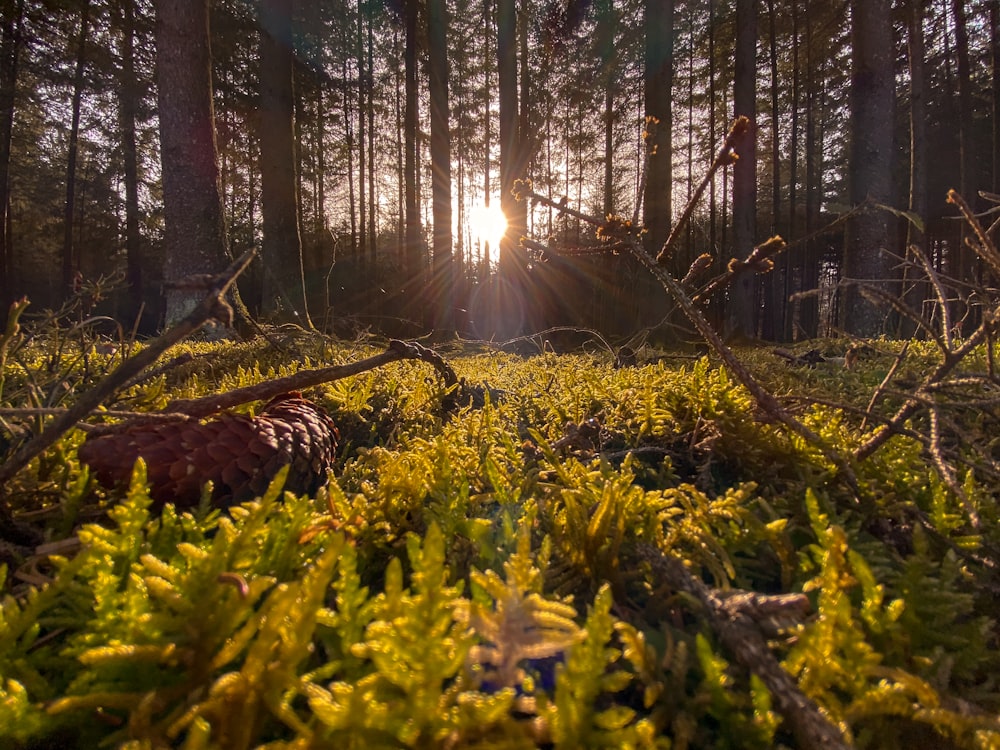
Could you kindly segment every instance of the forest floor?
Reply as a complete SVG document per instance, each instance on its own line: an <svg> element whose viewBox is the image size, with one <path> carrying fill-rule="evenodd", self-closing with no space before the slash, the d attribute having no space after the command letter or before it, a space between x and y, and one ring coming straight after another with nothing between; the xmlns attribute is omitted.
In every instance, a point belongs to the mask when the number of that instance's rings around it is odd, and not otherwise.
<svg viewBox="0 0 1000 750"><path fill-rule="evenodd" d="M998 445L1000 406L992 340L974 346L950 367L934 342L823 340L782 349L749 347L735 351L742 374L711 353L638 349L625 362L597 344L570 354L517 355L480 342L454 341L428 351L366 341L347 343L281 329L248 343L183 343L114 391L5 480L2 498L19 533L6 533L0 628L0 746L34 748L724 747L1000 748ZM220 508L207 495L165 504L142 463L124 485L101 487L78 453L89 436L178 404L372 359L382 364L309 384L303 395L331 416L338 431L328 484L285 493L279 471L260 497ZM0 400L6 466L66 408L84 401L132 351L54 329L5 340ZM263 396L226 410L266 418ZM254 453L256 436L239 433L249 450L225 453L223 463ZM215 417L199 414L185 422L197 434Z"/></svg>

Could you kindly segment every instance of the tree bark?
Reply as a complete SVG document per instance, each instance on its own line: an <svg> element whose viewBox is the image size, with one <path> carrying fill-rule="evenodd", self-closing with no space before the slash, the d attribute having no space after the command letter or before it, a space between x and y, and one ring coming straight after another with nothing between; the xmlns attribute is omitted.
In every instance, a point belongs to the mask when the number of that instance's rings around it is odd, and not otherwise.
<svg viewBox="0 0 1000 750"><path fill-rule="evenodd" d="M779 82L776 17L774 0L767 0L768 28L768 47L770 74L770 98L771 172L772 179L771 192L771 222L770 235L781 234L781 166L780 139ZM780 340L784 336L787 299L786 285L790 272L788 253L783 253L779 271L777 266L765 279L766 299L761 327L763 338L770 341ZM794 216L795 206L790 200L790 214ZM795 175L793 171L790 175L791 185L795 184ZM797 43L793 36L792 45ZM793 6L798 0L791 0Z"/></svg>
<svg viewBox="0 0 1000 750"><path fill-rule="evenodd" d="M90 0L84 0L80 14L80 22L77 45L71 111L71 125L69 135L67 161L66 194L64 206L64 235L62 253L62 282L64 295L67 299L73 294L80 269L79 249L74 246L74 228L76 185L76 174L80 121L86 59L86 49L90 23Z"/></svg>
<svg viewBox="0 0 1000 750"><path fill-rule="evenodd" d="M925 46L923 28L926 0L910 0L907 19L907 47L910 84L910 154L909 211L926 226L927 216L927 148ZM920 280L924 275L914 267L907 267L904 271L904 299L907 305L919 314L925 297L924 285ZM925 252L925 235L911 220L907 225L907 246L914 245ZM899 337L908 338L914 331L914 323L903 318L900 322Z"/></svg>
<svg viewBox="0 0 1000 750"><path fill-rule="evenodd" d="M372 179L367 168L367 146L366 97L370 100L372 94L368 87L368 77L365 70L364 37L366 10L363 2L358 2L357 11L357 34L355 42L357 71L358 127L357 147L358 152L359 244L359 268L362 276L367 275L368 236L367 217L368 206L366 184Z"/></svg>
<svg viewBox="0 0 1000 750"><path fill-rule="evenodd" d="M515 0L497 0L497 35L500 161L499 170L501 208L508 221L507 229L500 243L499 272L499 292L494 313L493 332L501 338L507 338L521 333L525 325L523 290L526 262L524 250L520 246L520 237L526 232L524 207L519 207L513 191L515 180L521 177L522 143L518 103L517 46L517 13Z"/></svg>
<svg viewBox="0 0 1000 750"><path fill-rule="evenodd" d="M418 109L417 62L418 0L404 0L405 25L404 56L405 76L404 139L405 221L405 271L409 281L409 294L414 295L419 287L419 280L423 271L423 259L421 233L421 224L417 188L417 132L419 117Z"/></svg>
<svg viewBox="0 0 1000 750"><path fill-rule="evenodd" d="M856 206L868 200L884 204L889 202L894 92L893 59L893 44L890 0L851 0L852 67L850 92L851 126L851 142L849 164L850 200ZM840 324L850 334L865 337L875 337L883 331L885 316L883 311L863 296L853 280L873 284L887 291L892 264L887 253L889 238L888 220L884 211L868 210L856 215L847 226L842 271L846 283L841 289Z"/></svg>
<svg viewBox="0 0 1000 750"><path fill-rule="evenodd" d="M955 46L958 80L958 105L959 167L960 165L959 191L962 196L972 207L977 203L976 154L973 133L974 128L973 117L971 67L970 63L965 0L952 0L952 4L955 28ZM977 263L975 253L963 242L959 242L957 249L957 263L953 273L959 280L974 281L977 274L976 269ZM962 231L964 237L965 231L964 225Z"/></svg>
<svg viewBox="0 0 1000 750"><path fill-rule="evenodd" d="M120 121L124 170L126 227L126 280L128 287L128 301L124 317L125 321L135 321L142 309L143 297L143 282L141 256L141 244L138 186L138 155L136 139L136 114L139 97L135 68L135 0L122 0L122 45L120 79Z"/></svg>
<svg viewBox="0 0 1000 750"><path fill-rule="evenodd" d="M756 235L756 127L754 124L735 145L739 158L733 169L733 251L737 258L745 258L752 252ZM756 0L736 0L736 40L734 94L734 115L748 117L752 123L756 123L756 62L757 16ZM751 270L745 269L736 274L731 284L726 314L726 332L729 337L752 338L756 329L755 290L756 276Z"/></svg>
<svg viewBox="0 0 1000 750"><path fill-rule="evenodd" d="M821 108L822 94L818 90L821 78L817 71L819 66L813 30L813 8L810 0L806 0L804 17L805 31L806 90L805 116L805 232L808 237L819 227L822 193L820 176L822 172L822 140L818 134L819 129L817 111ZM818 336L819 316L819 305L815 296L811 295L799 300L797 314L789 316L794 327L787 331L791 341L801 337L812 338ZM800 265L801 270L798 291L814 290L819 284L818 242L810 239L806 245Z"/></svg>
<svg viewBox="0 0 1000 750"><path fill-rule="evenodd" d="M13 268L8 219L10 201L9 186L9 175L18 63L22 41L22 26L24 14L24 0L3 0L0 6L3 10L0 26L0 324L5 325L9 307L13 299L12 274Z"/></svg>
<svg viewBox="0 0 1000 750"><path fill-rule="evenodd" d="M670 232L672 220L672 89L674 70L674 0L643 0L644 24L646 33L644 51L644 95L647 130L650 134L646 144L649 155L647 179L643 199L643 221L646 231L646 246L654 256L664 244ZM675 275L682 271L674 262L667 267Z"/></svg>
<svg viewBox="0 0 1000 750"><path fill-rule="evenodd" d="M433 227L432 254L433 270L429 301L435 311L435 328L439 333L454 332L454 276L452 220L450 110L448 89L449 67L447 52L447 13L445 0L427 0L429 94L430 98L430 151L431 159Z"/></svg>
<svg viewBox="0 0 1000 750"><path fill-rule="evenodd" d="M277 320L296 323L312 329L306 296L299 217L294 105L292 27L294 0L262 0L260 7L260 158L263 231L262 254L263 278L262 313Z"/></svg>
<svg viewBox="0 0 1000 750"><path fill-rule="evenodd" d="M992 168L992 192L996 193L1000 192L1000 0L988 0L990 36L992 97L992 130L991 134Z"/></svg>
<svg viewBox="0 0 1000 750"><path fill-rule="evenodd" d="M170 287L191 274L217 274L227 266L228 251L224 226L213 112L208 0L156 0L157 89L160 131L164 212L164 279L167 284L165 321L168 328L185 318L204 298L203 290Z"/></svg>

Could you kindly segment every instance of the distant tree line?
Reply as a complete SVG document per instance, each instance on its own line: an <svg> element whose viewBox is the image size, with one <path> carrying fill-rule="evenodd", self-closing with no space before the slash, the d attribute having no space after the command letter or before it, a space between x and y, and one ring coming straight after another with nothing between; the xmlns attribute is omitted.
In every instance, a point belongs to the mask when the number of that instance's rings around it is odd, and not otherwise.
<svg viewBox="0 0 1000 750"><path fill-rule="evenodd" d="M851 282L864 281L917 308L926 308L932 291L904 260L911 244L948 280L960 304L964 283L990 283L943 197L952 187L987 213L1000 189L1000 0L397 0L59 0L0 0L0 290L3 306L26 294L37 308L57 308L89 289L92 310L149 333L182 315L195 293L175 285L191 273L212 273L251 247L259 255L238 288L247 316L350 334L366 328L404 336L432 330L503 338L555 325L591 327L616 336L659 326L666 338L682 335L661 291L633 259L605 251L586 224L552 207L515 200L513 183L527 177L536 191L590 214L631 216L637 205L649 250L659 250L736 114L749 116L755 125L733 168L713 180L668 263L679 277L697 256L710 252L718 269L776 233L790 243L768 275L743 274L708 303L711 316L731 336L787 341L844 331L861 336L909 334L908 322ZM509 225L499 248L488 246L475 212L483 203L502 206ZM542 256L518 242L526 234L550 248Z"/></svg>

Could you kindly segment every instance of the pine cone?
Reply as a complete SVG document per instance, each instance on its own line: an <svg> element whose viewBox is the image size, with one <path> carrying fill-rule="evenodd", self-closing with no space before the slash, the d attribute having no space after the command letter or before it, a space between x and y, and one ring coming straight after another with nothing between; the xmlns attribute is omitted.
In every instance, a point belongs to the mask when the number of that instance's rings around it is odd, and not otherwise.
<svg viewBox="0 0 1000 750"><path fill-rule="evenodd" d="M159 504L170 502L178 506L192 506L199 502L203 485L211 479L214 485L212 500L221 506L239 503L262 495L280 467L291 464L284 488L298 494L312 494L325 484L334 459L339 434L333 421L325 411L298 393L288 393L277 396L269 402L259 416L253 417L235 413L224 413L208 421L183 420L136 424L122 430L88 437L78 454L81 461L90 467L102 485L109 487L129 481L136 458L140 456L146 461L151 497Z"/></svg>

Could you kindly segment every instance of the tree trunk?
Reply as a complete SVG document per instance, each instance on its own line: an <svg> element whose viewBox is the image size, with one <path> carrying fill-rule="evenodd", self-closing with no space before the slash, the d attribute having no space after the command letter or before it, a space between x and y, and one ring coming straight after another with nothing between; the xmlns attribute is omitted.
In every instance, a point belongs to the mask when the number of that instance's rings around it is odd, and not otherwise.
<svg viewBox="0 0 1000 750"><path fill-rule="evenodd" d="M650 135L646 144L649 155L647 179L643 199L643 220L647 235L647 247L655 256L670 233L672 218L672 90L674 67L674 0L644 0L644 25L646 34L644 52L644 91L646 128ZM668 269L675 274L682 272L675 262L668 262Z"/></svg>
<svg viewBox="0 0 1000 750"><path fill-rule="evenodd" d="M169 285L194 274L213 274L222 271L228 263L213 114L208 0L156 0L157 89L160 131L164 212L164 279ZM202 289L167 288L165 325L171 326L187 315L206 295Z"/></svg>
<svg viewBox="0 0 1000 750"><path fill-rule="evenodd" d="M525 232L524 209L520 208L512 192L515 180L520 177L522 143L519 125L517 59L517 16L515 0L497 0L497 37L500 159L499 172L501 208L508 221L507 229L500 243L499 278L500 291L494 313L493 332L501 338L507 338L521 333L525 325L523 290L526 264L520 238Z"/></svg>
<svg viewBox="0 0 1000 750"><path fill-rule="evenodd" d="M752 250L756 235L756 128L752 127L735 145L739 158L733 169L733 251L736 258L746 258ZM753 124L756 119L756 62L757 16L756 0L736 0L736 43L734 85L734 115L748 117ZM727 310L726 334L732 337L751 338L755 335L756 320L754 292L756 276L749 270L738 272L731 284Z"/></svg>
<svg viewBox="0 0 1000 750"><path fill-rule="evenodd" d="M482 88L484 92L483 113L484 138L483 159L484 206L489 207L491 199L491 177L492 163L491 159L492 137L492 94L490 65L485 66L486 85ZM483 0L484 32L484 47L483 60L490 60L490 40L494 32L493 24L490 11L492 6L491 0ZM491 248L487 239L482 247L478 272L478 277L481 283L485 282L489 275L491 263Z"/></svg>
<svg viewBox="0 0 1000 750"><path fill-rule="evenodd" d="M973 134L974 127L973 118L971 70L969 54L969 44L966 21L965 0L952 0L955 29L955 45L958 80L958 111L959 160L960 171L959 184L959 192L972 207L977 203L976 152ZM960 242L957 249L957 264L954 275L960 280L973 282L977 274L976 269L977 264L974 252L964 242ZM966 227L962 226L962 233L964 237Z"/></svg>
<svg viewBox="0 0 1000 750"><path fill-rule="evenodd" d="M3 10L0 26L0 324L5 325L9 307L13 299L12 273L13 269L8 217L10 201L9 188L9 175L18 63L22 41L22 26L24 14L24 0L3 0L0 6Z"/></svg>
<svg viewBox="0 0 1000 750"><path fill-rule="evenodd" d="M450 110L448 89L449 67L447 52L447 16L445 0L427 0L429 94L430 98L430 147L432 182L433 233L432 249L433 271L429 302L435 310L435 329L441 334L454 331L454 274L452 224Z"/></svg>
<svg viewBox="0 0 1000 750"><path fill-rule="evenodd" d="M135 69L135 0L122 0L122 45L120 79L120 120L124 169L126 228L126 279L128 287L128 302L124 317L124 321L135 321L142 309L143 293L140 222L138 191L138 156L136 138L136 114L139 95Z"/></svg>
<svg viewBox="0 0 1000 750"><path fill-rule="evenodd" d="M416 295L423 269L420 210L417 191L417 131L419 118L418 114L417 59L418 9L417 0L404 0L405 26L404 56L405 60L404 159L406 241L405 245L406 255L405 271L408 278L408 293Z"/></svg>
<svg viewBox="0 0 1000 750"><path fill-rule="evenodd" d="M368 252L369 266L372 271L369 282L372 288L378 288L378 276L380 272L377 257L377 242L376 221L378 204L376 200L375 159L375 120L374 53L373 49L374 39L373 27L375 12L371 9L367 15L367 80L368 95L366 111L368 122L367 134L368 140L368 162L369 168L368 201L368 235L370 247ZM376 300L380 299L379 295L374 295Z"/></svg>
<svg viewBox="0 0 1000 750"><path fill-rule="evenodd" d="M262 251L263 278L262 313L276 320L296 323L307 328L312 328L305 291L297 184L297 157L295 151L292 28L293 0L262 0L260 8L260 155L263 232Z"/></svg>
<svg viewBox="0 0 1000 750"><path fill-rule="evenodd" d="M909 209L926 227L927 215L926 201L927 189L927 146L925 49L923 26L926 0L910 0L908 11L907 47L910 84L910 161ZM904 269L904 302L919 315L925 296L924 274L915 267L910 266ZM912 221L907 224L907 246L913 245L924 251L926 246L924 233ZM915 327L912 322L904 318L900 322L899 337L906 338L912 335Z"/></svg>
<svg viewBox="0 0 1000 750"><path fill-rule="evenodd" d="M66 195L64 206L64 237L62 253L62 276L63 292L67 299L72 295L77 285L77 276L80 272L79 249L74 246L74 228L76 185L76 174L81 107L86 61L86 49L90 17L90 0L85 0L81 9L79 32L77 39L77 46L71 112L71 126L69 136L67 162Z"/></svg>
<svg viewBox="0 0 1000 750"><path fill-rule="evenodd" d="M349 76L346 56L342 62L344 124L345 132L345 147L347 162L346 168L348 185L348 209L351 233L351 259L355 262L358 252L358 241L356 199L354 168L354 141L352 96L350 91Z"/></svg>
<svg viewBox="0 0 1000 750"><path fill-rule="evenodd" d="M770 235L781 234L781 187L780 134L779 123L782 115L779 109L779 80L776 17L774 0L767 1L768 24L768 44L770 71L770 116L772 189L771 194L771 222ZM763 339L772 341L779 340L784 337L787 297L785 289L790 270L788 254L784 254L779 264L765 279L764 286L767 294L761 326ZM790 175L790 182L794 185L795 175L793 171ZM795 208L793 203L789 210L794 215ZM798 0L791 0L793 6ZM792 40L793 47L797 40Z"/></svg>
<svg viewBox="0 0 1000 750"><path fill-rule="evenodd" d="M989 0L990 38L991 63L992 123L991 142L992 150L992 192L996 193L1000 192L1000 0Z"/></svg>
<svg viewBox="0 0 1000 750"><path fill-rule="evenodd" d="M818 119L816 114L821 105L822 95L818 90L820 77L817 73L818 62L815 54L811 5L809 0L805 2L806 67L805 136L805 234L810 237L820 224L822 157L822 139L818 137ZM797 319L794 329L787 331L790 339L795 340L801 337L812 338L818 336L819 310L817 298L812 294L799 300L797 314L790 315L791 323ZM797 291L812 290L818 286L819 281L818 242L809 239L806 244L801 262L797 265L801 268Z"/></svg>
<svg viewBox="0 0 1000 750"><path fill-rule="evenodd" d="M358 135L357 148L358 152L359 216L359 267L362 277L367 276L366 272L368 249L367 218L367 201L366 184L372 179L367 173L366 96L370 99L371 93L368 89L368 80L365 69L364 38L365 25L364 21L366 13L363 2L358 2L357 13L357 36L355 42L357 71L358 123Z"/></svg>
<svg viewBox="0 0 1000 750"><path fill-rule="evenodd" d="M884 204L889 200L891 164L894 91L893 60L893 44L890 0L851 0L852 67L850 92L851 126L851 145L849 165L850 200L853 206L868 200ZM886 313L863 296L857 286L849 283L854 280L873 284L887 291L892 264L887 253L889 238L888 220L884 211L870 210L855 216L847 226L842 273L847 285L841 289L840 315L841 325L849 334L872 338L883 332Z"/></svg>

